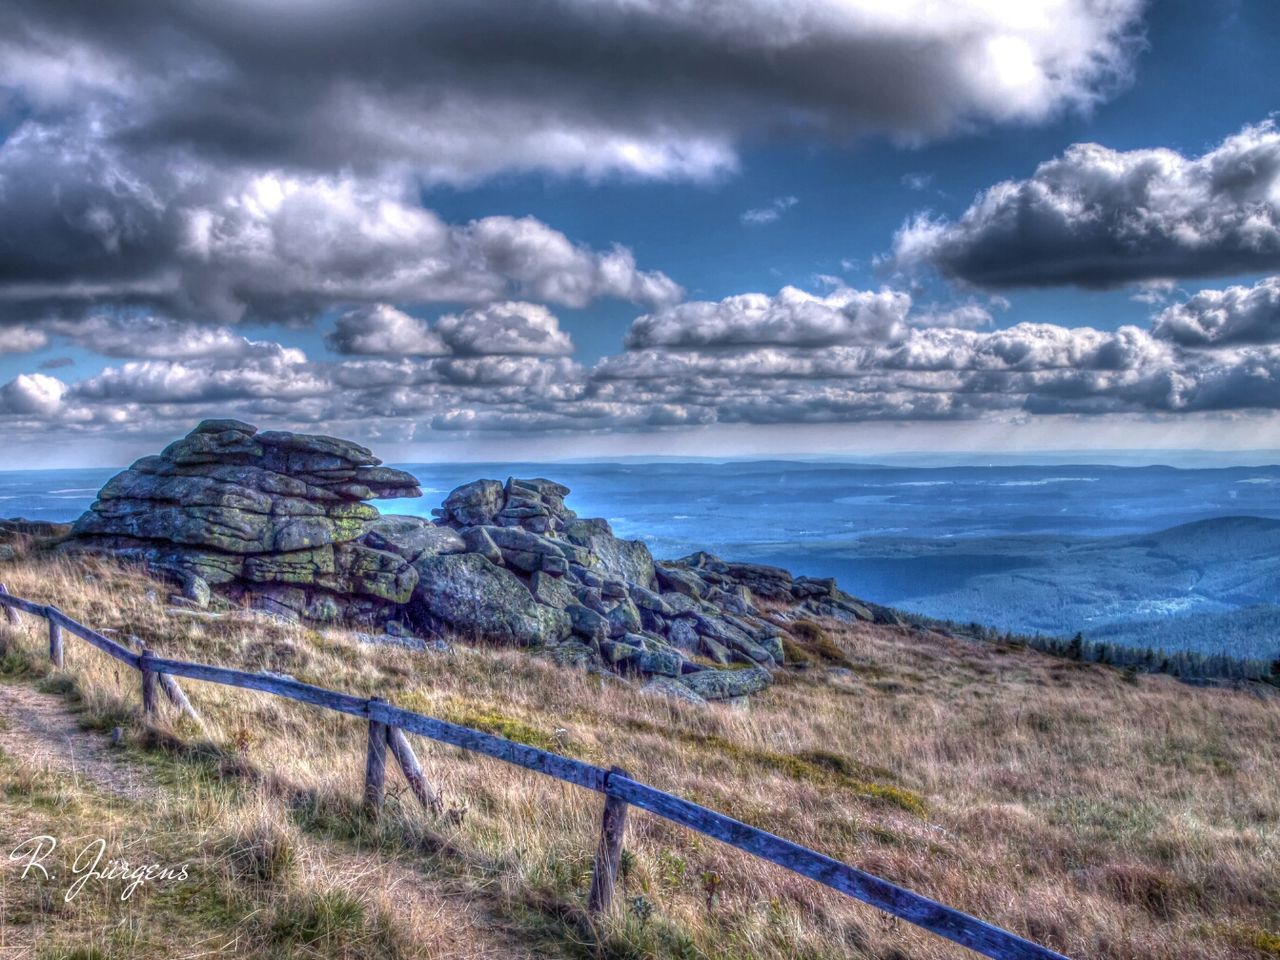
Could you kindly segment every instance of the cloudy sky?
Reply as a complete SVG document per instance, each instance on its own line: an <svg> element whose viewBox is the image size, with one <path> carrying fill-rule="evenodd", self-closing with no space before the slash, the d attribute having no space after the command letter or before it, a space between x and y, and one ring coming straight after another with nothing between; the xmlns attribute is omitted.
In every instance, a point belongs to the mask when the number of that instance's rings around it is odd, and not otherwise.
<svg viewBox="0 0 1280 960"><path fill-rule="evenodd" d="M1280 102L1280 7L1269 0L788 0L257 0L84 3L71 0L0 0L0 441L15 454L3 465L122 463L209 415L364 438L392 459L894 452L1280 448Z"/></svg>

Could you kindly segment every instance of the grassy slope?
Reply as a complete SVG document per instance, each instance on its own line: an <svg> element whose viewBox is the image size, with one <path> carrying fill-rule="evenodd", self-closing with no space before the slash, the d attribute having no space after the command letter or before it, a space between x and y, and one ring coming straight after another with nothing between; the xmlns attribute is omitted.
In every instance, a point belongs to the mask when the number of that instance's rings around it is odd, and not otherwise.
<svg viewBox="0 0 1280 960"><path fill-rule="evenodd" d="M316 632L249 619L211 622L167 617L151 583L117 569L26 561L2 571L12 592L57 605L88 624L138 635L158 653L286 673L334 688L369 695L599 763L624 765L634 776L782 834L1081 958L1207 958L1280 956L1280 702L1233 691L1192 689L1160 676L1125 677L1118 671L891 627L832 627L797 638L813 662L743 708L694 708L638 694L622 685L514 651L459 649L447 655L362 645L343 631ZM401 797L381 827L363 824L354 806L361 783L364 729L354 720L244 691L192 684L187 691L211 722L205 759L154 754L159 768L271 770L289 783L294 807L278 816L310 835L360 839L390 857L425 857L435 873L497 900L534 943L610 957L944 957L969 955L826 890L643 814L634 815L624 864L626 908L608 930L590 935L576 925L597 831L599 800L571 787L422 741L415 746L452 812L434 823ZM69 669L87 721L110 725L134 710L136 677L71 639ZM11 633L14 650L36 651L44 634L36 625ZM175 732L188 743L202 742L199 732L181 725Z"/></svg>

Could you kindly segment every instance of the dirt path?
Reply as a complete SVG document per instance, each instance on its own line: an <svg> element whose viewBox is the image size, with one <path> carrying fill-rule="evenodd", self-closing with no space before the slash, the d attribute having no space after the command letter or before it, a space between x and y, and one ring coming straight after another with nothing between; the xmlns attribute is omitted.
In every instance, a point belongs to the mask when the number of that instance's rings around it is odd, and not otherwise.
<svg viewBox="0 0 1280 960"><path fill-rule="evenodd" d="M304 836L301 856L309 880L321 887L338 886L361 893L374 889L391 892L397 920L429 942L431 955L458 960L530 960L541 956L520 943L517 934L463 892L449 889L411 864L376 854L356 852ZM0 683L0 749L18 762L70 778L76 783L88 783L120 799L144 805L155 803L157 786L145 768L111 745L107 736L82 729L59 696L42 693L23 683ZM0 947L0 959L26 957L22 942L11 939Z"/></svg>

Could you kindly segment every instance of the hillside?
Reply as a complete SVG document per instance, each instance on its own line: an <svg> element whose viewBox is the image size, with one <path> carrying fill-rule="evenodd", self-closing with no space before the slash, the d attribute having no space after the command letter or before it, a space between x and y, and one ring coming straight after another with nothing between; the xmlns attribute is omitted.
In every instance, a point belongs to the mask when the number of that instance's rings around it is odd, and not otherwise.
<svg viewBox="0 0 1280 960"><path fill-rule="evenodd" d="M1242 691L1189 688L1163 676L1138 676L918 629L866 623L797 621L784 641L791 668L744 706L694 705L652 695L616 676L558 666L540 652L461 644L415 651L334 627L311 629L248 611L222 613L167 608L168 587L99 559L19 555L0 569L8 588L168 655L278 672L405 706L598 763L619 763L639 778L779 833L1078 957L1154 960L1275 956L1280 930L1275 865L1280 854L1280 702ZM297 836L319 857L351 848L414 871L512 928L528 948L554 956L721 958L956 957L968 955L815 885L638 813L628 834L622 914L602 931L578 921L598 826L598 800L573 788L425 742L414 743L447 808L436 820L403 801L375 828L358 815L365 730L354 720L248 692L193 684L187 689L209 723L204 733L177 719L150 730L139 723L133 683L96 652L71 642L66 675L48 674L42 629L30 622L3 630L5 682L57 691L87 729L126 728L126 756L182 789L177 814L208 850L252 819L259 836ZM220 873L215 893L249 910L200 912L201 935L239 941L247 955L444 956L427 915L406 926L395 892L378 881L331 878L327 911L362 918L300 948L290 910L318 895L309 873L288 869L264 887ZM172 957L164 927L186 911L181 886L129 907L129 924L104 932L93 956ZM11 761L0 767L4 801L55 819L91 800L72 782L35 787L32 772ZM101 897L64 906L36 900L10 922L31 929L84 930L79 911L103 911ZM450 934L460 955L479 953L463 925ZM68 957L72 945L55 939L45 954Z"/></svg>

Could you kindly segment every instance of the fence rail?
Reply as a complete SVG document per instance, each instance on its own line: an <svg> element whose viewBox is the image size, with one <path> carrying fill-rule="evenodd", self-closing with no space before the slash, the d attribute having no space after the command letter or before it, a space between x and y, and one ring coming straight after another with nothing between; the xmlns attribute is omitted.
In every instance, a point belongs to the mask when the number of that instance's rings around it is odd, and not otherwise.
<svg viewBox="0 0 1280 960"><path fill-rule="evenodd" d="M588 901L592 914L603 915L611 908L629 807L633 806L703 834L813 880L995 960L1068 960L1061 954L905 888L763 830L635 780L619 768L607 769L401 708L376 698L361 698L283 677L154 656L144 648L138 653L71 618L56 608L11 595L0 583L0 602L10 623L19 623L19 611L48 621L50 656L56 666L63 666L63 630L140 672L144 714L156 714L158 684L170 701L199 721L199 715L177 683L178 677L260 691L365 719L369 724L364 803L371 816L381 813L388 747L421 804L439 813L439 798L428 785L404 733L412 733L528 769L605 795L602 826Z"/></svg>

